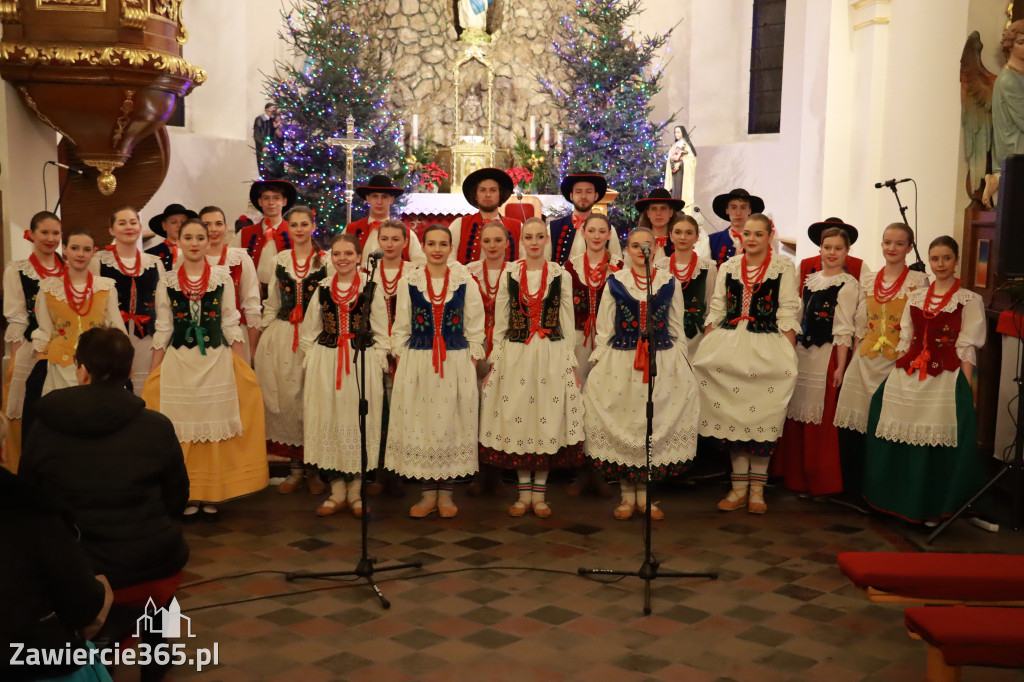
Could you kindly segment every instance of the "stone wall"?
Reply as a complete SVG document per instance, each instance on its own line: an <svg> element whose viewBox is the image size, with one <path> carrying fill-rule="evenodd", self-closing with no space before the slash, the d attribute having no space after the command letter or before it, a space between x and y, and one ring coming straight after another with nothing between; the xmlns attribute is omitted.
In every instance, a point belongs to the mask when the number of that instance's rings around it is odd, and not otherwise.
<svg viewBox="0 0 1024 682"><path fill-rule="evenodd" d="M421 141L430 135L438 145L448 146L454 143L455 111L453 69L468 44L458 40L455 0L385 0L365 5L371 10L363 19L365 29L382 61L394 74L390 87L390 102L405 119L408 134L413 114L419 114L419 133ZM543 123L550 123L553 141L560 123L547 95L540 93L537 78L543 75L557 83L561 81L559 64L551 43L560 35L559 19L574 8L572 0L495 0L488 12L488 27L493 40L482 47L495 68L493 103L493 142L497 148L512 148L517 135L527 137L531 114L537 118L537 135L542 136ZM486 124L485 116L487 99L485 70L468 65L463 68L462 83L463 135L471 125L482 134ZM481 108L474 106L473 97L479 98Z"/></svg>

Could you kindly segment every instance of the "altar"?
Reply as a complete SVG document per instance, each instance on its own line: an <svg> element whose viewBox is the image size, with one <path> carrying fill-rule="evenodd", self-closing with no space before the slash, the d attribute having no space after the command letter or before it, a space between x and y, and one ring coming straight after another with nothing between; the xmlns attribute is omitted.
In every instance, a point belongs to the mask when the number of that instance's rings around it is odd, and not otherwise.
<svg viewBox="0 0 1024 682"><path fill-rule="evenodd" d="M447 226L457 217L471 215L478 211L466 201L462 193L430 193L421 192L402 195L403 202L398 212L403 222L419 236L428 225L437 223ZM560 195L533 195L524 197L521 201L514 196L499 209L501 214L521 221L538 215L546 219L566 212L572 209L572 205Z"/></svg>

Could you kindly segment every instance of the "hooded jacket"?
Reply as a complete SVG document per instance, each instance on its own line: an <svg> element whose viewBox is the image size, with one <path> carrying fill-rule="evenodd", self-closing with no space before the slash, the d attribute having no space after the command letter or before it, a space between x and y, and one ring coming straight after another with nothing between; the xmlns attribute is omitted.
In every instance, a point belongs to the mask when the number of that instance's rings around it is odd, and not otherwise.
<svg viewBox="0 0 1024 682"><path fill-rule="evenodd" d="M114 589L167 577L181 571L190 555L179 523L190 492L183 454L171 421L161 414L145 408L145 402L122 387L110 385L87 385L56 390L41 398L36 405L36 422L26 441L18 474L61 500L68 509L81 533L81 542L97 574L105 574Z"/></svg>

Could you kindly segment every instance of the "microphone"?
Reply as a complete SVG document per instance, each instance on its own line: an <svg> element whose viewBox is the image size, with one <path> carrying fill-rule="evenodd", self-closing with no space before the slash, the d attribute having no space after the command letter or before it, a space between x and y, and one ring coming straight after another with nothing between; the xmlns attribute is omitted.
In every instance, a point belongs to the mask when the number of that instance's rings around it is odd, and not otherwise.
<svg viewBox="0 0 1024 682"><path fill-rule="evenodd" d="M523 193L521 188L517 185L515 188L515 193L518 201L521 202L523 197Z"/></svg>
<svg viewBox="0 0 1024 682"><path fill-rule="evenodd" d="M892 179L882 182L877 182L874 186L876 189L885 187L890 189L896 186L895 185L911 181L913 180L910 178L899 179L901 180Z"/></svg>
<svg viewBox="0 0 1024 682"><path fill-rule="evenodd" d="M651 243L643 242L640 247L641 250L645 258L645 260L649 260L651 256L652 249L651 248Z"/></svg>
<svg viewBox="0 0 1024 682"><path fill-rule="evenodd" d="M83 176L86 174L81 169L73 168L65 164L59 162L53 161L47 161L46 163L63 169L69 172Z"/></svg>
<svg viewBox="0 0 1024 682"><path fill-rule="evenodd" d="M369 254L368 259L368 264L373 264L377 262L383 258L384 254L381 249L377 249Z"/></svg>

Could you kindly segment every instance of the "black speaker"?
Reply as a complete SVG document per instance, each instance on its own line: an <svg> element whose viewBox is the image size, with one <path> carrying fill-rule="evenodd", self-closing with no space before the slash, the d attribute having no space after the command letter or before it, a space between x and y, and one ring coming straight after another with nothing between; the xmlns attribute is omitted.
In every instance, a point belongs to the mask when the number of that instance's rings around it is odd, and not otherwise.
<svg viewBox="0 0 1024 682"><path fill-rule="evenodd" d="M998 250L998 272L1001 276L1009 278L1024 277L1024 154L1014 154L1006 157L1002 169L998 192L997 214L996 223Z"/></svg>

